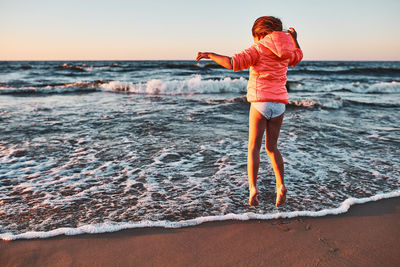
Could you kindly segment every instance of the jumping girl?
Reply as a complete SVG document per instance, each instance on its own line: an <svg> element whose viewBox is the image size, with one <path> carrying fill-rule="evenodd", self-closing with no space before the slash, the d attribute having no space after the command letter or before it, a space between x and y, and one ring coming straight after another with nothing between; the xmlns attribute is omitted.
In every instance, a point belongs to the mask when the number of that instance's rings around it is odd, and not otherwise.
<svg viewBox="0 0 400 267"><path fill-rule="evenodd" d="M282 32L282 23L280 19L270 16L262 16L255 21L252 28L254 43L251 47L231 57L216 54L209 52L199 52L195 60L209 59L226 68L236 71L250 68L250 75L247 87L247 101L251 103L249 117L249 133L247 166L249 185L249 206L258 206L258 190L256 185L260 161L260 153L263 136L266 132L265 147L273 168L276 179L276 207L280 206L285 202L287 190L284 184L284 163L281 155L277 147L277 143L286 105L288 101L288 94L285 86L288 66L296 66L301 60L303 55L298 43L296 31L291 27L288 32Z"/></svg>

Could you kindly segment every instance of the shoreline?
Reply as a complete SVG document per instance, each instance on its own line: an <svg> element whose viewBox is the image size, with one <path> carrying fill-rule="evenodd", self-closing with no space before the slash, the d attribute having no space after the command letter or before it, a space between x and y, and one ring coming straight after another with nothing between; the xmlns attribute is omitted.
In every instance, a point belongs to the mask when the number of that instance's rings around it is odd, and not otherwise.
<svg viewBox="0 0 400 267"><path fill-rule="evenodd" d="M97 234L86 234L70 236L63 235L44 239L25 239L10 241L0 241L0 265L5 266L78 266L82 265L91 266L161 265L166 266L205 265L209 266L224 265L251 265L280 266L289 265L306 266L328 265L375 266L379 265L396 266L400 261L400 239L400 196L361 204L355 204L344 214L319 217L299 217L287 219L206 222L200 225L181 228L138 228L122 230L117 232Z"/></svg>
<svg viewBox="0 0 400 267"><path fill-rule="evenodd" d="M199 217L195 219L185 220L176 222L162 221L147 221L143 223L131 223L111 224L107 223L95 225L85 225L81 227L75 228L64 227L45 232L37 232L35 231L14 235L6 233L0 235L0 241L7 241L23 239L45 239L57 236L70 236L86 234L97 234L110 233L129 229L156 228L161 228L170 229L197 226L209 222L238 221L261 220L287 219L305 217L321 217L329 215L337 215L346 213L353 205L360 204L396 197L400 197L400 190L398 190L387 193L378 194L370 197L360 198L347 198L339 207L330 209L325 209L317 211L296 211L282 212L267 214L258 214L254 213L234 214L232 213L224 215Z"/></svg>

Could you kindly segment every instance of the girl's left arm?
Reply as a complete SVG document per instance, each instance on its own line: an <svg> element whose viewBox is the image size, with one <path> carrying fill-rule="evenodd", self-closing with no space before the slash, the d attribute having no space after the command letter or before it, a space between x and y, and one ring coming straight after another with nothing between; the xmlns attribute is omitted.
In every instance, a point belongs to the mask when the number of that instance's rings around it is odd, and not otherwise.
<svg viewBox="0 0 400 267"><path fill-rule="evenodd" d="M289 28L289 31L288 31L291 36L292 37L295 44L296 48L300 48L300 46L297 40L297 33L294 28Z"/></svg>
<svg viewBox="0 0 400 267"><path fill-rule="evenodd" d="M292 38L294 42L294 44L296 48L294 51L293 56L289 65L290 66L294 67L295 66L302 60L303 56L303 54L299 44L297 40L297 33L294 28L289 28L289 31L288 31Z"/></svg>
<svg viewBox="0 0 400 267"><path fill-rule="evenodd" d="M199 61L201 59L210 59L217 63L218 64L228 69L233 69L231 58L227 56L221 55L215 53L209 52L198 52L198 54L196 60L197 61Z"/></svg>

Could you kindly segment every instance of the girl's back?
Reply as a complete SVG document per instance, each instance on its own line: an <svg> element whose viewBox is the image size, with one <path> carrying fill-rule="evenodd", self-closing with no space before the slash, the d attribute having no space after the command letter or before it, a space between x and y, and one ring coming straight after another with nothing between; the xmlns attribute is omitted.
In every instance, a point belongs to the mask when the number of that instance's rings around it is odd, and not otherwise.
<svg viewBox="0 0 400 267"><path fill-rule="evenodd" d="M279 31L275 31L263 38L247 49L239 53L232 56L232 65L234 71L246 69L250 67L250 75L247 90L247 100L250 102L259 102L270 101L275 102L288 103L288 96L285 85L288 66L294 66L302 59L303 55L301 49L297 47L293 39L289 33Z"/></svg>

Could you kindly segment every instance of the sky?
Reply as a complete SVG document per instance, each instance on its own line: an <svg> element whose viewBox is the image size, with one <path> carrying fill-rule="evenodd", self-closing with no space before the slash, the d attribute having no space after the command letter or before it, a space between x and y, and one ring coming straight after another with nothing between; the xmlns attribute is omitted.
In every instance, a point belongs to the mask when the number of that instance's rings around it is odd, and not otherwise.
<svg viewBox="0 0 400 267"><path fill-rule="evenodd" d="M276 16L282 20L284 28L294 27L298 33L298 39L306 60L400 60L400 0L277 0L273 1L267 0L195 0L109 0L0 0L0 60L187 60L194 59L198 51L214 52L230 56L250 46L253 42L251 28L255 20L261 16Z"/></svg>

